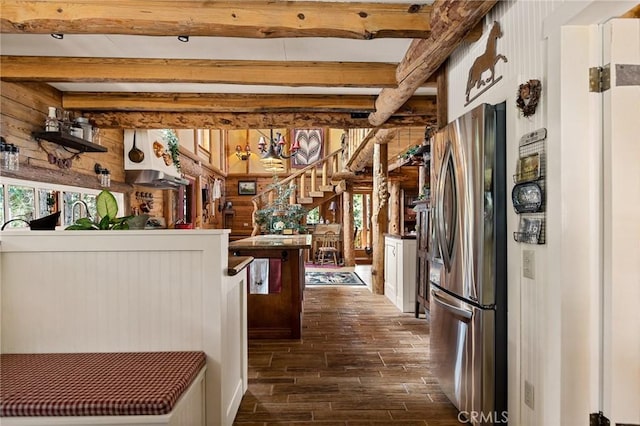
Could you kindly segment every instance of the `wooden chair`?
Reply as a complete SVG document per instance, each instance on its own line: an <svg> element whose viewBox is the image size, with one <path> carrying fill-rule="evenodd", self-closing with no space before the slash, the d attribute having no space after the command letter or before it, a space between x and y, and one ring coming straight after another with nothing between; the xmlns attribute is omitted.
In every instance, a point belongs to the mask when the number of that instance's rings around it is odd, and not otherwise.
<svg viewBox="0 0 640 426"><path fill-rule="evenodd" d="M329 256L329 261L332 257L335 265L338 266L339 241L339 237L334 231L328 231L323 234L317 236L319 245L318 250L318 263L323 265L325 261L325 257Z"/></svg>

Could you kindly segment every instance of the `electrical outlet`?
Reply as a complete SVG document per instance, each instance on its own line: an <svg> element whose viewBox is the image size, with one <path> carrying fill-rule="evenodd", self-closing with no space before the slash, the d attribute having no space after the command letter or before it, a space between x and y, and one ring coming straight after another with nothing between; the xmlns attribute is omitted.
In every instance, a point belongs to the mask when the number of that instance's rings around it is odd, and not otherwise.
<svg viewBox="0 0 640 426"><path fill-rule="evenodd" d="M528 406L533 410L534 408L534 387L532 384L525 380L524 389L524 403Z"/></svg>
<svg viewBox="0 0 640 426"><path fill-rule="evenodd" d="M245 227L248 227L249 225L249 223L243 223L244 228Z"/></svg>
<svg viewBox="0 0 640 426"><path fill-rule="evenodd" d="M532 250L523 250L522 259L522 271L524 278L535 279L535 252Z"/></svg>

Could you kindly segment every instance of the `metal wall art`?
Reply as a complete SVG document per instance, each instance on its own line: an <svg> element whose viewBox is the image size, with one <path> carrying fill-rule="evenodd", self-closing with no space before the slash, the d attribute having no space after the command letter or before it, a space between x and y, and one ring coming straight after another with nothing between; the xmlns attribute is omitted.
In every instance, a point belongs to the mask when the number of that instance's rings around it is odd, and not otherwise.
<svg viewBox="0 0 640 426"><path fill-rule="evenodd" d="M502 31L498 22L494 21L493 25L487 39L487 43L484 53L476 58L469 71L466 89L466 106L477 98L495 84L501 80L502 76L495 77L495 66L499 60L508 62L507 58L503 55L497 52L497 39L503 36ZM471 92L474 88L479 91L471 97ZM490 74L487 78L482 75L489 70ZM481 90L482 86L486 86Z"/></svg>
<svg viewBox="0 0 640 426"><path fill-rule="evenodd" d="M512 191L512 201L515 212L520 215L519 228L513 235L515 241L530 244L542 244L546 243L545 208L545 195L546 183L545 179L546 163L546 129L542 128L522 136L519 143L519 154L516 166L516 172L513 177L515 185Z"/></svg>

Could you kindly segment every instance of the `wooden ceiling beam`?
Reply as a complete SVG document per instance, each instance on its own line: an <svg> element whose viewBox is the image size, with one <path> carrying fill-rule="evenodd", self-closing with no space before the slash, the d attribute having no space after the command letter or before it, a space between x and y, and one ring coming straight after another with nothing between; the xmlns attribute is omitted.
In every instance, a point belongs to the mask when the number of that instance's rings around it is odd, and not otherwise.
<svg viewBox="0 0 640 426"><path fill-rule="evenodd" d="M314 112L358 112L367 113L374 110L375 95L292 95L270 94L209 94L187 93L145 93L97 92L64 92L62 103L63 108L70 110L91 111L152 111L185 112L297 112L301 111ZM435 114L437 110L436 96L412 96L394 115L422 115Z"/></svg>
<svg viewBox="0 0 640 426"><path fill-rule="evenodd" d="M105 58L65 57L4 56L0 56L1 78L6 81L75 82L89 82L188 83L299 86L334 87L395 87L395 64L385 63L342 62L255 61L225 60ZM435 86L435 80L426 84Z"/></svg>
<svg viewBox="0 0 640 426"><path fill-rule="evenodd" d="M374 144L388 144L398 136L398 128L378 128L372 130L364 139L358 148L357 152L354 153L349 160L346 166L347 170L355 172L359 171L371 164L373 158Z"/></svg>
<svg viewBox="0 0 640 426"><path fill-rule="evenodd" d="M429 36L431 7L423 4L345 3L328 2L252 1L219 1L113 0L98 2L91 0L40 1L14 0L0 0L0 30L4 33L48 34L52 33L75 34L121 34L155 36L175 35L260 38L299 37L333 37L357 39L392 38L420 38Z"/></svg>
<svg viewBox="0 0 640 426"><path fill-rule="evenodd" d="M367 125L367 118L355 118L349 113L322 113L312 112L284 113L280 112L268 113L221 113L199 112L96 112L89 111L84 113L97 127L107 129L114 128L160 129L164 128L187 129L252 129L279 128L283 127L294 128L326 127L331 128L361 128ZM430 115L392 117L384 124L389 127L408 126L423 126L435 123L436 118L435 113Z"/></svg>
<svg viewBox="0 0 640 426"><path fill-rule="evenodd" d="M432 32L429 38L414 40L398 67L396 78L399 84L394 88L384 88L376 101L376 111L370 114L369 121L371 125L378 126L385 122L427 79L431 78L434 73L451 54L468 33L476 26L495 4L498 0L474 1L444 0L437 0L432 4L433 9L431 21Z"/></svg>

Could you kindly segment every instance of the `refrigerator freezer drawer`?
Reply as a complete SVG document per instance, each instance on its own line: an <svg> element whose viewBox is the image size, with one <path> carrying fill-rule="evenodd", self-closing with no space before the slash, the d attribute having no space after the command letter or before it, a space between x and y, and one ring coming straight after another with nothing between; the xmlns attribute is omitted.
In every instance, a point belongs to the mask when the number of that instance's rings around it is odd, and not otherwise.
<svg viewBox="0 0 640 426"><path fill-rule="evenodd" d="M431 291L430 313L431 319L431 357L434 371L442 390L456 407L462 412L473 413L489 413L495 411L495 353L494 330L495 312L491 310L479 309L447 294L434 287Z"/></svg>

